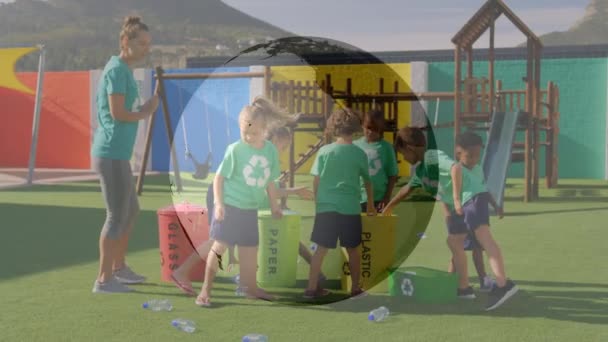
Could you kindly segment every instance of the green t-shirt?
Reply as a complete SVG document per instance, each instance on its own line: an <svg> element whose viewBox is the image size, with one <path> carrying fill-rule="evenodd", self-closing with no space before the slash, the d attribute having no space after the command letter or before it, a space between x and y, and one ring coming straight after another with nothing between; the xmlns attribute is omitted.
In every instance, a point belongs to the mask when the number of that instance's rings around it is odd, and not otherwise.
<svg viewBox="0 0 608 342"><path fill-rule="evenodd" d="M453 208L453 201L451 175L450 173L455 161L442 151L438 150L427 150L424 156L424 160L419 163L415 168L415 172L408 184L412 188L422 187L427 192L434 196L439 196L442 201Z"/></svg>
<svg viewBox="0 0 608 342"><path fill-rule="evenodd" d="M363 150L352 144L342 144L332 143L321 148L317 154L315 161L311 170L311 174L315 176L319 176L319 185L317 190L316 203L316 213L329 212L336 212L347 215L356 215L360 214L360 180L362 177L364 181L370 181L368 162L367 156Z"/></svg>
<svg viewBox="0 0 608 342"><path fill-rule="evenodd" d="M479 165L475 165L472 169L462 166L463 173L462 192L462 196L461 200L463 205L472 199L476 195L481 193L488 192L482 167Z"/></svg>
<svg viewBox="0 0 608 342"><path fill-rule="evenodd" d="M368 163L369 173L373 187L374 197L374 201L380 201L385 197L387 189L389 177L398 176L398 166L393 146L384 140L380 140L376 142L368 143L365 136L353 142L356 146L360 147L366 154L368 159ZM361 182L361 203L367 203L367 193L364 184Z"/></svg>
<svg viewBox="0 0 608 342"><path fill-rule="evenodd" d="M265 141L264 145L261 149L257 149L240 140L228 146L228 147L222 162L219 167L217 173L225 178L224 185L224 203L242 209L258 209L263 205L267 194L267 189L268 183L278 178L280 174L279 163L279 156L276 147L269 141Z"/></svg>
<svg viewBox="0 0 608 342"><path fill-rule="evenodd" d="M94 137L91 152L92 156L111 159L127 160L131 159L138 128L138 122L123 122L114 119L110 113L109 100L108 96L112 94L121 94L125 96L124 107L127 111L137 111L137 108L133 108L139 96L137 84L134 78L132 71L124 61L117 56L112 56L106 65L100 78L97 91L97 115L98 125Z"/></svg>

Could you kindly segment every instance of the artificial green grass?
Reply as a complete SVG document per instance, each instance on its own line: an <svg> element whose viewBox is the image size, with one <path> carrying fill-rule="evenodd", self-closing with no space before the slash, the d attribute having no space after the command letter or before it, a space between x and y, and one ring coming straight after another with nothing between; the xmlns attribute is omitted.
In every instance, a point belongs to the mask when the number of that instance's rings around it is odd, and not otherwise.
<svg viewBox="0 0 608 342"><path fill-rule="evenodd" d="M228 278L220 279L213 296L214 308L198 308L193 303L193 298L182 296L174 286L160 281L160 262L156 210L175 201L187 200L203 204L206 185L186 179L184 192L173 197L167 176L147 177L144 194L140 199L142 211L130 243L129 263L136 271L150 276L147 284L132 287L139 292L125 295L94 295L90 293L98 268L98 237L105 213L97 182L84 182L0 191L0 216L2 220L0 283L1 324L0 341L169 341L174 340L239 341L244 334L256 332L266 334L273 341L457 341L481 340L512 341L608 341L608 253L605 245L608 238L608 186L605 182L563 181L557 189L541 191L541 201L527 204L520 202L521 182L510 181L507 189L506 216L503 220L492 219L493 232L503 251L509 276L517 282L521 290L513 299L494 312L484 313L485 295L478 294L479 299L444 305L415 304L402 298L377 295L325 305L306 305L299 299L302 289L273 289L282 297L273 304L234 297L234 286ZM435 210L424 238L404 264L446 269L450 253L445 244L446 233L440 210ZM174 303L175 311L155 313L141 309L141 303L150 298L168 298ZM288 205L303 215L303 238L312 226L312 204L294 199ZM197 322L197 331L193 334L180 333L170 326L170 321L179 316ZM377 324L366 321L368 311L384 304L391 310L391 319ZM307 266L301 263L299 276L306 276ZM470 262L469 271L474 283L474 267ZM307 183L309 178L299 177L298 182Z"/></svg>

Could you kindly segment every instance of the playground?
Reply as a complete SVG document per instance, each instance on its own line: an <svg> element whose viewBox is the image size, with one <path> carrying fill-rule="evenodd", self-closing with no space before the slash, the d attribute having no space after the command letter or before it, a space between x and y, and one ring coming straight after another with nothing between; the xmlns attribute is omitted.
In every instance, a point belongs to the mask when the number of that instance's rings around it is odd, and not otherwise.
<svg viewBox="0 0 608 342"><path fill-rule="evenodd" d="M98 263L99 227L106 214L90 151L97 120L95 96L101 70L43 73L44 49L0 49L0 55L14 60L27 53L40 52L41 72L20 74L0 82L0 99L18 115L13 126L0 128L0 211L5 227L0 256L6 263L0 270L2 301L2 340L140 340L194 340L235 341L249 333L261 333L273 341L335 341L339 340L434 341L502 340L601 341L608 338L608 282L605 223L608 219L608 114L608 50L604 57L547 57L536 34L502 1L488 0L452 38L455 48L449 60L386 60L343 43L314 37L281 38L236 56L218 67L211 60L191 60L188 69L137 69L134 73L142 100L159 93L160 104L155 114L140 123L131 163L141 210L129 246L129 265L148 277L143 284L133 285L134 293L106 296L90 294ZM487 188L506 212L503 219L491 216L492 234L500 244L509 276L518 284L519 292L499 309L486 313L478 277L467 252L470 279L478 297L472 301L455 297L456 276L446 272L451 255L441 207L428 193L419 192L393 209L393 216L364 218L361 283L369 295L350 299L348 257L341 247L329 253L323 267L330 296L310 301L301 297L308 280L309 264L297 255L298 241L314 251L310 238L315 217L315 203L290 196L285 219L260 218L260 245L257 276L259 284L279 298L273 302L250 300L235 294L239 264L219 271L212 308L199 308L172 283L170 273L210 235L205 197L228 145L240 138L238 119L240 110L261 94L297 117L289 150L281 154L281 180L290 186L312 187L311 165L318 151L333 140L325 131L327 119L335 108L346 107L362 111L381 110L387 123L383 138L391 144L401 126L425 127L430 146L453 156L457 132L475 131L484 139L481 162ZM527 45L514 57L504 58L495 46L495 21L504 17L526 37ZM152 312L141 308L146 300L164 298L173 302L172 312ZM399 155L397 192L412 176L413 167ZM177 317L196 322L195 334L178 333L169 323ZM368 312L382 305L390 309L390 318L378 323L367 321ZM340 53L298 55L300 46L330 46ZM276 52L299 57L299 63L277 63ZM197 293L201 286L203 263L191 275ZM479 52L472 47L484 36L490 47ZM589 73L603 76L589 80Z"/></svg>

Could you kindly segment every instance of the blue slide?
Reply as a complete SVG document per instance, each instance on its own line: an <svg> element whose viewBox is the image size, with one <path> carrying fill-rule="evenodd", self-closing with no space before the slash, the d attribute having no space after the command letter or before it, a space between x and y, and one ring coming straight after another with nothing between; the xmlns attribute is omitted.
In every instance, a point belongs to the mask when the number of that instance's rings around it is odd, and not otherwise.
<svg viewBox="0 0 608 342"><path fill-rule="evenodd" d="M493 196L499 206L503 207L503 200L506 181L508 168L511 160L512 149L516 131L518 118L520 114L519 112L504 113L502 112L495 112L492 119L488 137L485 148L482 164L487 186L489 191Z"/></svg>

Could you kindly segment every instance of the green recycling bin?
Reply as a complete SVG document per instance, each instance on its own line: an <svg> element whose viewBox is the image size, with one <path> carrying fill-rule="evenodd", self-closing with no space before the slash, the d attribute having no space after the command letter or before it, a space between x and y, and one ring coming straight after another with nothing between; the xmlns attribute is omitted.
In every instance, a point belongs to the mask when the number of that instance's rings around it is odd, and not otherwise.
<svg viewBox="0 0 608 342"><path fill-rule="evenodd" d="M423 303L446 303L451 302L457 299L458 275L424 267L405 267L394 270L389 277L389 292L391 296L403 296L411 299L416 302Z"/></svg>
<svg viewBox="0 0 608 342"><path fill-rule="evenodd" d="M273 219L270 211L260 211L258 215L259 235L258 267L257 274L257 280L259 285L263 287L295 287L297 275L297 262L300 234L301 216L292 211L284 211L282 219Z"/></svg>

